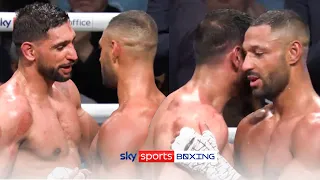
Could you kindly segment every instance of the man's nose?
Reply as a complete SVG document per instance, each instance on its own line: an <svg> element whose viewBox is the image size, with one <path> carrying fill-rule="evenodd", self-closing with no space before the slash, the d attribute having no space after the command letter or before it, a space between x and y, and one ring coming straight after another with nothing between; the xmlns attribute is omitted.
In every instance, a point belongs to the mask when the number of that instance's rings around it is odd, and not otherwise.
<svg viewBox="0 0 320 180"><path fill-rule="evenodd" d="M77 52L76 51L73 44L69 45L71 46L68 53L67 59L69 60L73 60L74 61L78 60Z"/></svg>
<svg viewBox="0 0 320 180"><path fill-rule="evenodd" d="M252 60L250 57L246 56L244 61L242 65L242 69L245 73L246 72L253 69L253 65Z"/></svg>

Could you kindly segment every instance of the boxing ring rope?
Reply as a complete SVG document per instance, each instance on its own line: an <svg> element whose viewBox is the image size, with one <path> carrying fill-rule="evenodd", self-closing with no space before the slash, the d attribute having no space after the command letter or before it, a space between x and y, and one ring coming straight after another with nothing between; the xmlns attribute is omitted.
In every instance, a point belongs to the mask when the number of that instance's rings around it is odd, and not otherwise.
<svg viewBox="0 0 320 180"><path fill-rule="evenodd" d="M107 26L111 19L120 13L84 13L68 12L70 19L71 24L75 31L83 31L100 32L104 30ZM114 111L118 108L119 104L82 104L83 109L91 115L101 125L112 113ZM0 12L0 32L11 32L13 29L13 25L16 14L13 12ZM233 143L235 135L236 128L229 128L229 142Z"/></svg>

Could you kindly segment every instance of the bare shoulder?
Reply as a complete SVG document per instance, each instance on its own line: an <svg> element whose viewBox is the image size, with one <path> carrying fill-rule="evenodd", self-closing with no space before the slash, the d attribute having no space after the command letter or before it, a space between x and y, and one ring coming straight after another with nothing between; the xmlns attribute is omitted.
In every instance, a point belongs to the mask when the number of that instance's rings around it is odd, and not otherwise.
<svg viewBox="0 0 320 180"><path fill-rule="evenodd" d="M320 147L320 112L315 112L317 113L312 113L305 116L301 118L302 119L298 122L293 130L292 135L292 139L291 152L293 153L294 157L310 165L314 163L318 168L319 166L320 153L319 155Z"/></svg>
<svg viewBox="0 0 320 180"><path fill-rule="evenodd" d="M26 135L26 134L29 130L31 126L33 121L32 118L32 109L27 98L25 96L17 94L13 94L7 91L6 92L2 92L0 96L0 115L1 119L0 124L0 136L3 135L11 136L12 138L17 137L15 138L21 137Z"/></svg>
<svg viewBox="0 0 320 180"><path fill-rule="evenodd" d="M237 128L237 133L249 133L249 130L257 129L258 130L263 129L268 127L270 128L274 123L275 117L274 119L272 105L270 104L271 105L266 105L266 106L251 113L241 120Z"/></svg>
<svg viewBox="0 0 320 180"><path fill-rule="evenodd" d="M130 108L129 106L127 110L117 111L112 114L110 118L106 120L100 129L98 141L103 142L114 144L116 142L117 149L121 149L126 150L136 149L143 145L148 133L148 128L151 120L155 111L156 110L151 110L143 108Z"/></svg>
<svg viewBox="0 0 320 180"><path fill-rule="evenodd" d="M78 106L79 105L81 104L80 95L78 89L72 80L69 80L65 82L56 82L54 83L54 87L60 92L73 103Z"/></svg>
<svg viewBox="0 0 320 180"><path fill-rule="evenodd" d="M202 121L206 121L208 126L214 126L221 125L227 129L226 124L221 114L213 108L213 106L207 104L203 104L196 98L194 98L192 94L185 93L179 92L175 92L167 97L162 104L159 109L161 108L162 119L167 122L173 122L175 127L180 128L183 126L191 126L193 128L198 130L198 122Z"/></svg>
<svg viewBox="0 0 320 180"><path fill-rule="evenodd" d="M19 85L12 83L8 83L10 84L4 84L0 89L0 109L1 113L9 114L13 114L13 113L10 112L16 112L15 114L18 115L19 115L23 114L27 112L31 112L31 107L26 95L25 96L22 89Z"/></svg>
<svg viewBox="0 0 320 180"><path fill-rule="evenodd" d="M199 122L204 122L208 125L209 129L213 132L216 138L218 143L218 147L223 147L227 141L228 137L228 128L225 122L223 117L212 105L200 103L198 99L193 99L192 95L184 94L180 94L173 99L167 107L167 117L165 117L164 121L171 121L173 124L173 131L177 132L183 127L189 127L195 129L200 134Z"/></svg>
<svg viewBox="0 0 320 180"><path fill-rule="evenodd" d="M320 136L320 112L314 112L316 113L311 113L301 118L301 119L296 125L293 131L293 135L297 135L296 136L301 138L305 137L308 138L315 137L319 138Z"/></svg>

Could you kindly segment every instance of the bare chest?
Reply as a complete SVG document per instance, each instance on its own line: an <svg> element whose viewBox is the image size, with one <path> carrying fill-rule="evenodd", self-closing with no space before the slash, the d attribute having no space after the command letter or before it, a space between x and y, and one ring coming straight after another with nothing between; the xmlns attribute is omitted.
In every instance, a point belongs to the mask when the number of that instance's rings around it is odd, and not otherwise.
<svg viewBox="0 0 320 180"><path fill-rule="evenodd" d="M249 177L259 177L263 175L264 162L265 156L268 150L270 142L270 137L272 133L272 124L267 123L263 123L247 129L245 130L246 134L241 134L241 141L235 142L238 147L236 154L237 154L237 162L241 169L242 173Z"/></svg>
<svg viewBox="0 0 320 180"><path fill-rule="evenodd" d="M67 101L62 102L54 101L50 101L50 103L36 104L31 104L32 112L33 123L31 127L28 135L24 142L21 144L20 148L29 151L33 153L37 156L43 159L49 159L61 157L66 156L70 153L70 149L76 149L79 143L81 138L81 134L79 120L77 113L76 107Z"/></svg>
<svg viewBox="0 0 320 180"><path fill-rule="evenodd" d="M293 158L292 151L291 153L292 139L292 132L294 127L283 124L280 124L274 131L271 136L270 138L270 142L269 146L265 155L264 168L264 175L271 178L273 177L275 178L279 176L286 165L290 163Z"/></svg>

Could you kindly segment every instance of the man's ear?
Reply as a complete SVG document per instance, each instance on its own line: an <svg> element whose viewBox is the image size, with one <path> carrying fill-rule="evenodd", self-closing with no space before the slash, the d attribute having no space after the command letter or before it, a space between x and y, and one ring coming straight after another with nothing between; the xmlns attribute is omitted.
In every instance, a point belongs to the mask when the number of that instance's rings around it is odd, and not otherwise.
<svg viewBox="0 0 320 180"><path fill-rule="evenodd" d="M119 58L121 49L119 43L114 40L111 41L112 51L112 61L113 63L117 63L117 62Z"/></svg>
<svg viewBox="0 0 320 180"><path fill-rule="evenodd" d="M287 60L289 65L291 65L295 64L300 60L301 60L303 53L303 47L301 43L302 42L297 41L293 41L289 46L289 47L287 55Z"/></svg>
<svg viewBox="0 0 320 180"><path fill-rule="evenodd" d="M234 48L231 54L231 62L233 69L237 72L241 70L241 67L243 63L243 54L242 50L243 51L241 47L239 46L238 46Z"/></svg>
<svg viewBox="0 0 320 180"><path fill-rule="evenodd" d="M26 42L22 43L20 47L16 47L21 49L21 52L26 59L30 61L34 61L36 59L36 55L35 51L34 44L29 42Z"/></svg>

